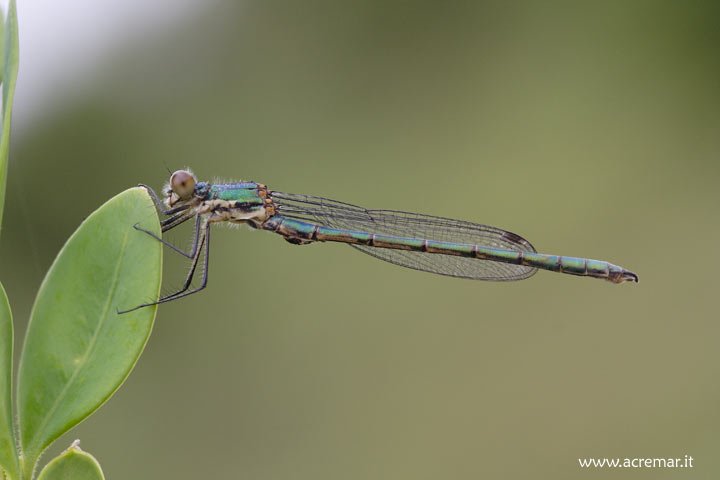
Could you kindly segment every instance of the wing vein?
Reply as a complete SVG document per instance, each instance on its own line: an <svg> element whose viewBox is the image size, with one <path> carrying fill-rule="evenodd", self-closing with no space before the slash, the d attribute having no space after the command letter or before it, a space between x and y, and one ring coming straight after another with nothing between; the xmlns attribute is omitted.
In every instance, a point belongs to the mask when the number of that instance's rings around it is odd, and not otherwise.
<svg viewBox="0 0 720 480"><path fill-rule="evenodd" d="M516 234L494 227L450 218L393 210L380 209L372 210L347 203L321 197L279 192L270 192L279 215L332 228L420 239L467 244L523 252L537 252L528 241ZM363 245L351 245L355 249L379 259L409 268L454 277L498 281L507 281L524 279L534 274L536 269L532 267L450 255L372 247Z"/></svg>

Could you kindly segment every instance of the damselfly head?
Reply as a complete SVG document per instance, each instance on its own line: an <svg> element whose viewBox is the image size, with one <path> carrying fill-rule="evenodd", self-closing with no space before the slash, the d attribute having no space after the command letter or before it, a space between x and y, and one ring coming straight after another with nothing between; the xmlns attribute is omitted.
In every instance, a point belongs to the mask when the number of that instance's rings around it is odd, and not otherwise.
<svg viewBox="0 0 720 480"><path fill-rule="evenodd" d="M171 175L167 193L167 199L166 201L169 207L172 207L175 203L190 200L195 192L196 180L194 176L190 171L184 170L178 170Z"/></svg>

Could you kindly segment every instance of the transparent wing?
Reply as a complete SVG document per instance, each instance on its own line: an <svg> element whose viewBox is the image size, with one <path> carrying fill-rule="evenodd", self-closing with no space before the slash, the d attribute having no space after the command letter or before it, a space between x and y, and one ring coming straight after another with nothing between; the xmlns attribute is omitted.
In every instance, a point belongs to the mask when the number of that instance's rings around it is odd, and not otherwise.
<svg viewBox="0 0 720 480"><path fill-rule="evenodd" d="M529 242L516 234L494 227L447 218L392 210L371 210L339 201L306 195L271 192L271 196L279 214L286 217L334 228L388 235L476 245L525 252L537 252ZM350 244L364 253L394 264L414 269L448 276L481 280L502 281L521 280L529 277L537 271L532 267L440 254L382 248Z"/></svg>

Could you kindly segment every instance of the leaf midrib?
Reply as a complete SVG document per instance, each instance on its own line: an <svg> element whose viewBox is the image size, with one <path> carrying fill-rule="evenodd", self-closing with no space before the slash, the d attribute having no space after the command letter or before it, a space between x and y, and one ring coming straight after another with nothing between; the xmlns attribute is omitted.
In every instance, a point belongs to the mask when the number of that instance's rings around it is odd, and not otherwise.
<svg viewBox="0 0 720 480"><path fill-rule="evenodd" d="M40 453L46 447L42 446L35 450L36 439L43 437L40 434L44 432L49 422L61 404L70 388L74 383L80 371L84 369L90 356L94 352L98 337L104 323L107 317L107 313L110 307L111 301L114 296L117 286L120 267L125 253L129 235L126 233L123 238L120 254L114 271L111 286L107 299L103 308L101 319L95 331L87 349L81 361L60 393L57 397L31 441L29 442L27 450L35 457L35 452ZM51 439L48 445L54 440L55 439Z"/></svg>

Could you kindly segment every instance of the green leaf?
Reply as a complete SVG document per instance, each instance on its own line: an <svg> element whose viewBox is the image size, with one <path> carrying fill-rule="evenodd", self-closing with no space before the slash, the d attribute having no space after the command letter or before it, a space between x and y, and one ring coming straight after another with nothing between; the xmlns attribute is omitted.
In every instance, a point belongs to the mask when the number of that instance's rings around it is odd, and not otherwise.
<svg viewBox="0 0 720 480"><path fill-rule="evenodd" d="M0 136L0 229L1 229L7 178L11 115L14 94L17 76L19 59L18 42L18 32L17 13L15 0L10 0L9 7L4 26L4 41L2 69L2 128Z"/></svg>
<svg viewBox="0 0 720 480"><path fill-rule="evenodd" d="M0 284L0 467L10 478L18 479L19 466L13 426L12 398L11 394L12 386L13 335L13 328L11 312L7 297L2 284Z"/></svg>
<svg viewBox="0 0 720 480"><path fill-rule="evenodd" d="M4 21L0 21L0 52L4 52L5 38L5 19L8 18L4 15L0 16L3 20ZM2 74L4 73L1 68L0 71L0 84L2 81ZM4 13L1 8L0 10L0 14Z"/></svg>
<svg viewBox="0 0 720 480"><path fill-rule="evenodd" d="M161 277L161 243L132 226L137 223L160 236L159 224L154 205L145 188L132 188L114 197L88 217L65 244L43 281L34 304L21 356L18 381L18 413L23 472L31 471L40 454L49 444L100 407L120 386L129 374L139 357L150 334L156 310L155 305L121 315L117 311L158 299Z"/></svg>
<svg viewBox="0 0 720 480"><path fill-rule="evenodd" d="M98 462L93 456L79 448L77 439L73 445L45 466L36 480L103 480L104 476L101 468Z"/></svg>

